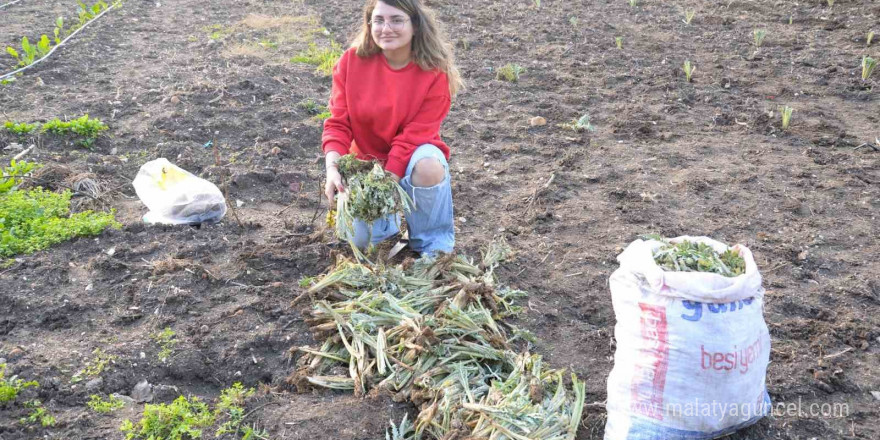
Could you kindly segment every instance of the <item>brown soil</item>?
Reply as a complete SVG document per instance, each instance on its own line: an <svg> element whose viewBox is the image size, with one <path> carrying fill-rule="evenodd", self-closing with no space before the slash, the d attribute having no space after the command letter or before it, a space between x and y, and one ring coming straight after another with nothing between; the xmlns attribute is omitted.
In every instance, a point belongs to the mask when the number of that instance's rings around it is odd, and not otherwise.
<svg viewBox="0 0 880 440"><path fill-rule="evenodd" d="M862 54L880 55L863 41L869 29L879 32L880 4L869 0L840 1L832 8L817 0L795 4L756 1L684 2L698 11L691 25L682 23L684 5L645 1L633 9L624 1L553 1L502 0L429 2L449 29L468 88L456 101L441 133L451 146L459 250L472 254L494 237L504 235L518 252L517 260L500 269L501 280L532 293L520 322L540 337L535 349L556 366L570 368L587 379L588 403L605 400L605 379L612 366L614 318L607 283L620 249L641 233L705 235L751 247L762 270L767 294L766 317L774 343L767 380L773 402L849 405L845 418L779 414L732 436L738 439L879 438L880 407L870 391L880 391L880 243L880 152L873 146L878 133L877 79L861 82L859 65ZM59 422L51 429L23 428L21 407L0 408L0 439L45 438L118 439L121 419L135 417L135 408L100 416L84 407L90 393L127 393L142 379L210 400L231 383L279 385L293 368L287 349L314 343L291 300L300 294L297 279L322 272L333 260L329 238L310 240L325 211L318 204L320 124L296 104L307 98L326 103L331 84L311 67L288 62L309 43L346 42L360 14L360 0L284 1L181 0L173 2L129 1L84 32L51 59L0 90L0 118L29 122L88 113L109 123L111 133L88 151L45 137L28 159L69 168L62 175L92 173L124 227L92 239L78 239L20 259L0 274L0 354L14 374L39 380L42 386L24 397L41 399ZM249 401L250 420L280 439L379 439L389 419L399 420L411 408L382 398L361 400L340 392L318 391L306 395L277 391ZM229 179L230 198L245 203L218 226L144 227L139 219L145 212L129 184L142 163L160 157L220 184ZM0 45L19 43L21 35L51 32L53 16L73 11L42 0L29 0L0 11ZM92 391L70 381L98 348L118 357ZM602 438L604 418L601 405L588 406L578 439ZM168 326L181 342L166 363L159 362L152 334ZM513 62L527 68L517 84L497 81L493 69ZM575 133L556 126L589 113L596 132ZM780 130L778 105L795 107L791 129ZM692 83L686 82L680 66L688 58L698 67ZM768 35L759 51L752 45L752 29L765 28ZM213 139L219 147L219 165L205 143ZM548 125L530 127L532 116L546 117Z"/></svg>

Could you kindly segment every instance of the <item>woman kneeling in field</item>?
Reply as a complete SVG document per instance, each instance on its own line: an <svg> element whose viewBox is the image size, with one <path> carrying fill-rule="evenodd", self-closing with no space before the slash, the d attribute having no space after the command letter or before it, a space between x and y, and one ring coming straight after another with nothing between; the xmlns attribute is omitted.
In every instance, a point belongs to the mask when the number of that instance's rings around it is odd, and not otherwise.
<svg viewBox="0 0 880 440"><path fill-rule="evenodd" d="M417 0L368 0L364 8L362 29L352 45L342 56L334 68L332 92L329 104L331 116L325 121L322 141L327 173L325 192L332 207L335 193L346 191L336 164L341 155L355 153L360 160L379 160L414 201L414 209L406 215L410 245L415 251L431 255L439 251L452 252L454 245L453 209L448 161L450 149L439 137L440 127L450 109L451 99L463 85L449 43L432 13ZM372 229L364 222L356 221L353 241L360 249L382 241L400 232L400 217L393 215L373 222Z"/></svg>

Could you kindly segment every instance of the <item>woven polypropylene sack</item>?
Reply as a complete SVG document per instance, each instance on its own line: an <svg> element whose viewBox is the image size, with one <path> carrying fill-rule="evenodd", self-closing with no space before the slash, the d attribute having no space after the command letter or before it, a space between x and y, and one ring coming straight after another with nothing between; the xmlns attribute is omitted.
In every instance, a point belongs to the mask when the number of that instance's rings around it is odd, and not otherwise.
<svg viewBox="0 0 880 440"><path fill-rule="evenodd" d="M770 337L763 315L764 291L760 274L750 251L744 246L733 246L745 260L745 274L734 277L702 272L666 272L654 262L653 253L663 242L635 240L618 257L620 266L609 279L616 321L614 366L608 380L606 440L662 440L685 439L693 440L717 438L754 423L770 411L770 402L765 383L770 351ZM669 240L674 243L684 240L705 243L721 253L729 248L725 244L703 237L683 237Z"/></svg>

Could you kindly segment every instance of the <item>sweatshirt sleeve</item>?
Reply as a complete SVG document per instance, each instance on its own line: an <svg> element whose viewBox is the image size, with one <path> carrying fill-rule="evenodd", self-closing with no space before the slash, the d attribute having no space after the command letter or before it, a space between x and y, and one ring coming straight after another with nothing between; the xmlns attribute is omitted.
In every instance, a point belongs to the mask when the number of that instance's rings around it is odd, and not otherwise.
<svg viewBox="0 0 880 440"><path fill-rule="evenodd" d="M333 69L332 78L332 90L328 106L331 116L325 120L322 136L322 149L325 154L330 151L335 151L342 155L347 155L353 138L346 97L345 88L348 70L348 61L353 52L349 50L342 55Z"/></svg>
<svg viewBox="0 0 880 440"><path fill-rule="evenodd" d="M428 92L420 108L416 114L392 140L387 162L385 166L386 170L401 177L405 174L409 161L416 148L423 144L430 143L439 138L440 126L450 110L451 101L446 73L442 73L437 75Z"/></svg>

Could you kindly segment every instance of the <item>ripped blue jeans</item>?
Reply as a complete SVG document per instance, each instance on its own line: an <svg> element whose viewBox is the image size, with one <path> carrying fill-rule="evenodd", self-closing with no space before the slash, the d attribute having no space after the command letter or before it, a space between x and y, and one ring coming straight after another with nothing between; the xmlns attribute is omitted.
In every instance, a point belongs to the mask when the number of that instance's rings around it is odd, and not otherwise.
<svg viewBox="0 0 880 440"><path fill-rule="evenodd" d="M442 151L434 145L425 144L418 147L409 161L405 175L400 181L400 185L413 200L415 208L405 215L409 233L409 246L421 254L433 255L439 251L451 253L454 247L453 208L451 189L451 180L448 163ZM366 222L355 219L353 243L360 249L365 249L369 241L376 244L391 237L399 232L401 220L398 214L393 214L381 219L374 221L371 228ZM431 187L417 187L412 185L412 175L416 162L426 158L437 158L447 171L443 182Z"/></svg>

